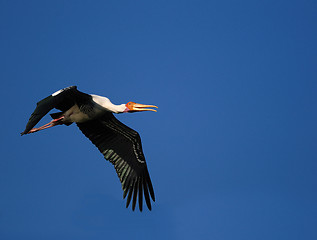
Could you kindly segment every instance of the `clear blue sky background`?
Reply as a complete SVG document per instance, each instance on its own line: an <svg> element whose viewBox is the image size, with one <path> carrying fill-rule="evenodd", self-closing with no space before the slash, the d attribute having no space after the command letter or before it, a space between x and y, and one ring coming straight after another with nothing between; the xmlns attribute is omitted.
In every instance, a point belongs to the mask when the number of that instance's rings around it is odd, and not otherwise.
<svg viewBox="0 0 317 240"><path fill-rule="evenodd" d="M317 2L313 0L287 1L274 0L262 1L89 1L18 1L0 0L0 64L2 125L0 173L0 238L4 240L19 239L77 239L211 239L215 240L248 239L317 239L317 126L317 44ZM159 105L159 113L122 114L117 118L140 133L157 199L152 211L135 212L125 208L120 183L112 166L80 132L76 126L59 127L23 137L19 137L37 101L57 90L75 84L81 91L107 96L116 104L132 101ZM49 121L47 116L41 123Z"/></svg>

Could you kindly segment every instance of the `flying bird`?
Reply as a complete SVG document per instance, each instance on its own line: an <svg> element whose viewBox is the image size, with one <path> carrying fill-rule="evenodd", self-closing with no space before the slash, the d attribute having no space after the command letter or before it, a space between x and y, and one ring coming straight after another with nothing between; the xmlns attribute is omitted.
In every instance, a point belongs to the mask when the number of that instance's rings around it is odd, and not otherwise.
<svg viewBox="0 0 317 240"><path fill-rule="evenodd" d="M88 94L78 91L76 86L71 86L58 91L38 102L34 111L31 115L25 129L20 135L29 134L58 125L70 125L75 122L84 135L96 146L103 155L105 159L109 161L113 164L121 183L123 191L123 198L127 198L126 207L128 207L132 198L132 209L134 211L138 197L139 208L142 212L143 194L148 208L151 211L151 205L150 196L155 202L155 196L142 148L141 140L139 134L116 119L113 113L117 113L148 111L155 111L156 106L140 104L132 102L125 104L118 105L112 104L108 98L92 94ZM53 120L46 124L38 128L34 128L37 123L53 108L60 110L60 112L50 114Z"/></svg>

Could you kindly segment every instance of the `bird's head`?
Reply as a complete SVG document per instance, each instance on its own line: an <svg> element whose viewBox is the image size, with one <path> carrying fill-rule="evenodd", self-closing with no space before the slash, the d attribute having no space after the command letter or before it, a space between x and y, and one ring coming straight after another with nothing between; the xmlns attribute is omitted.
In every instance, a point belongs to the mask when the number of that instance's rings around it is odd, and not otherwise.
<svg viewBox="0 0 317 240"><path fill-rule="evenodd" d="M125 105L126 107L126 108L124 112L133 112L148 111L152 111L156 112L156 110L151 108L158 108L158 107L154 105L150 105L140 104L133 102L129 102Z"/></svg>

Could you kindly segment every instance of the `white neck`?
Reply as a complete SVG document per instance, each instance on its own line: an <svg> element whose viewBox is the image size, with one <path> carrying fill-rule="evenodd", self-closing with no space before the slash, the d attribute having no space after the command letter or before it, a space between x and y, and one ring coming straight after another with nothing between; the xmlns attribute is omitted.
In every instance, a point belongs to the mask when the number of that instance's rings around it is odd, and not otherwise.
<svg viewBox="0 0 317 240"><path fill-rule="evenodd" d="M92 98L93 96L93 101L98 104L110 111L114 113L122 113L124 112L126 108L125 104L116 105L112 103L111 102L108 98L96 95L91 94Z"/></svg>

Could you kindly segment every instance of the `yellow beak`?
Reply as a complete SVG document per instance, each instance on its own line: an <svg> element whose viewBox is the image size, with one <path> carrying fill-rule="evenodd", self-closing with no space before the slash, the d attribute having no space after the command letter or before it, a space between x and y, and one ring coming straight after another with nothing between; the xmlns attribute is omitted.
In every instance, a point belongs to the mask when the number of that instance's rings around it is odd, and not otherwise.
<svg viewBox="0 0 317 240"><path fill-rule="evenodd" d="M131 111L150 111L157 112L157 110L153 109L150 108L158 108L157 106L153 105L148 105L135 103L131 103L129 104L128 102L127 106L130 110Z"/></svg>

